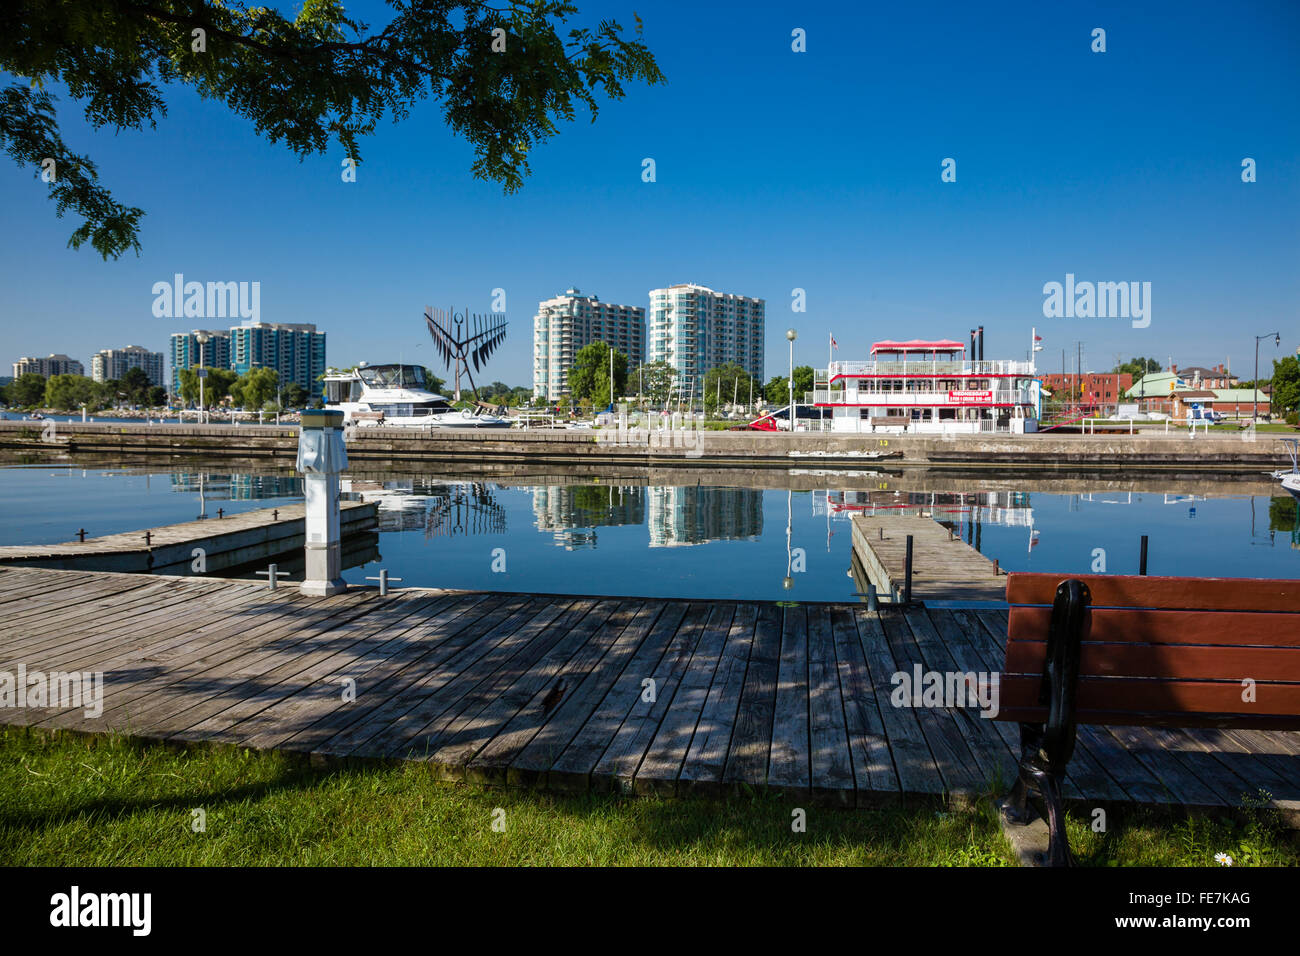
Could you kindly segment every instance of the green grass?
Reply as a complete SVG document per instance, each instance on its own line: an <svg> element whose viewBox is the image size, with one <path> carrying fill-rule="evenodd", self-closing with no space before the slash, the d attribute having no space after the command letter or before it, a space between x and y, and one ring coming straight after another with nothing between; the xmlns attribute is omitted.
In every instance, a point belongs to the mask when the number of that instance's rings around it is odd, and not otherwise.
<svg viewBox="0 0 1300 956"><path fill-rule="evenodd" d="M638 798L605 794L570 797L436 782L420 764L363 766L318 771L284 755L225 748L178 750L113 738L31 734L19 729L0 729L0 865L916 865L997 866L1014 864L989 799L968 810L943 812L930 805L867 812L824 808L767 793L749 793L726 800ZM1256 810L1238 822L1170 818L1155 810L1130 813L1106 834L1092 834L1084 816L1070 818L1071 841L1081 862L1088 865L1214 865L1213 854L1227 851L1238 864L1299 864L1300 851L1295 832L1281 829ZM806 809L807 832L791 832L792 810ZM193 809L206 810L206 832L192 831ZM505 822L504 833L493 829L494 815Z"/></svg>
<svg viewBox="0 0 1300 956"><path fill-rule="evenodd" d="M1284 433L1289 434L1297 432L1297 427L1282 423L1264 423L1255 425L1255 432L1260 433ZM1208 426L1209 430L1235 432L1242 432L1246 430L1238 423L1225 422Z"/></svg>

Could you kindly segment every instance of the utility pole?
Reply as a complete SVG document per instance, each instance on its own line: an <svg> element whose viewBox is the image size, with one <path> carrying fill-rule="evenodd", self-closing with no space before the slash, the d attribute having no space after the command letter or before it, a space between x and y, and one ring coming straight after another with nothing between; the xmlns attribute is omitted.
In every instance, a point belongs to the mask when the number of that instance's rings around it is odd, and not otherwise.
<svg viewBox="0 0 1300 956"><path fill-rule="evenodd" d="M1255 357L1254 378L1252 392L1253 403L1252 422L1254 422L1257 418L1258 393L1259 389L1258 382L1258 350L1260 340L1271 336L1275 338L1275 346L1280 346L1280 334L1276 332L1255 337Z"/></svg>

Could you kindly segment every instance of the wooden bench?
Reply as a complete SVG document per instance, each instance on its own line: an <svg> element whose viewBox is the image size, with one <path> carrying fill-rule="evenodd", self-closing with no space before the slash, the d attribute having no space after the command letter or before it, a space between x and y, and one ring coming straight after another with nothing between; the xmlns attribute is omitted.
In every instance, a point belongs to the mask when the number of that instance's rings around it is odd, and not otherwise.
<svg viewBox="0 0 1300 956"><path fill-rule="evenodd" d="M911 419L906 416L877 416L869 419L870 424L873 429L877 426L901 426L905 427L911 423Z"/></svg>
<svg viewBox="0 0 1300 956"><path fill-rule="evenodd" d="M1300 730L1300 580L1281 580L1011 573L1006 590L1010 611L997 719L1020 722L1021 754L1017 783L1001 809L1008 822L1023 823L1032 818L1031 801L1048 821L1050 866L1072 864L1063 818L1060 782L1074 749L1076 724Z"/></svg>

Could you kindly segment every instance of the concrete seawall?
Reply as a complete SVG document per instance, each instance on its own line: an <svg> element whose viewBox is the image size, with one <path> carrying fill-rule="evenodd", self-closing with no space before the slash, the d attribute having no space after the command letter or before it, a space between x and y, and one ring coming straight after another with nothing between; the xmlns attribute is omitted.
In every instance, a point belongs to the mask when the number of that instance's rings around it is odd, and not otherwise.
<svg viewBox="0 0 1300 956"><path fill-rule="evenodd" d="M448 464L515 463L538 465L623 465L639 467L700 467L870 469L920 466L974 470L1008 468L1052 471L1149 469L1185 472L1256 472L1281 468L1289 464L1282 443L1272 434L1252 436L1203 434L1191 439L1185 432L1129 435L987 435L962 437L845 435L823 433L695 432L497 430L428 432L396 428L361 428L349 433L348 454L354 468L368 466L388 467L401 462L440 462ZM297 429L289 426L154 425L58 423L49 436L39 423L0 422L0 449L132 456L172 459L227 457L290 465L296 453Z"/></svg>

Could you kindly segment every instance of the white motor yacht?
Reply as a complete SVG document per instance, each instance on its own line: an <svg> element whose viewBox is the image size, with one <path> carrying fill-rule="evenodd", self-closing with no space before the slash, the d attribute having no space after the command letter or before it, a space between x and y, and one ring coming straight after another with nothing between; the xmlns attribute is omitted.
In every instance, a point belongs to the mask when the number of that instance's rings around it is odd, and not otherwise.
<svg viewBox="0 0 1300 956"><path fill-rule="evenodd" d="M512 420L481 410L454 408L448 398L428 390L423 367L399 364L369 365L363 364L350 371L328 373L323 377L325 407L344 411L344 423L364 427L368 426L438 428L509 428Z"/></svg>

